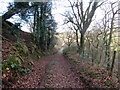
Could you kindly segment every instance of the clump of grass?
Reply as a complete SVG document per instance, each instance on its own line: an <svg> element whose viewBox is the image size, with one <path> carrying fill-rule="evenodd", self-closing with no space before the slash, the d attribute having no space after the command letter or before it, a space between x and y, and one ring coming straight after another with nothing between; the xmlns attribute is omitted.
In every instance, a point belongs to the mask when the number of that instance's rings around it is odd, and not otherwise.
<svg viewBox="0 0 120 90"><path fill-rule="evenodd" d="M103 83L107 86L112 86L112 81L111 80L107 80Z"/></svg>
<svg viewBox="0 0 120 90"><path fill-rule="evenodd" d="M88 72L88 75L93 78L97 78L99 75L93 72Z"/></svg>

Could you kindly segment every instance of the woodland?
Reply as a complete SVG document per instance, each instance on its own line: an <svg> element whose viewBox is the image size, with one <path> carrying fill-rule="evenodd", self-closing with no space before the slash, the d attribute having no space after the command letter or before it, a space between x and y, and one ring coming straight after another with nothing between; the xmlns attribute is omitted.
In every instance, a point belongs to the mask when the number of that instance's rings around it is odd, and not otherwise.
<svg viewBox="0 0 120 90"><path fill-rule="evenodd" d="M0 36L1 48L1 80L0 84L2 88L43 88L52 89L59 88L57 89L64 88L83 88L87 89L91 88L108 89L119 89L119 78L120 80L119 72L120 44L120 40L119 13L120 15L119 1L112 1L108 0L102 1L90 0L87 4L82 0L66 0L69 5L70 11L65 11L67 12L60 14L64 17L64 21L63 25L67 26L68 31L61 32L57 32L58 26L59 24L52 13L53 7L53 0L49 0L51 1L39 2L7 2L8 4L7 11L2 14L0 23L2 27L2 31ZM103 13L102 14L102 19L96 22L95 17L97 9L101 9ZM14 17L13 16L19 17L18 21L22 21L20 23L8 21ZM29 32L26 32L20 29L25 24L28 24ZM22 22L25 22L23 25Z"/></svg>

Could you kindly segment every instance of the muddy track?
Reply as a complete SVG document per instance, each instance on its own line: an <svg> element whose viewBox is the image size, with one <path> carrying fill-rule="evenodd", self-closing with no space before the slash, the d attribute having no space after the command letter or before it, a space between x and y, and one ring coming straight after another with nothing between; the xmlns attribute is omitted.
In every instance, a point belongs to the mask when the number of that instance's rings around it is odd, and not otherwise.
<svg viewBox="0 0 120 90"><path fill-rule="evenodd" d="M17 81L17 84L12 87L17 88L85 88L86 86L80 78L78 74L75 73L72 67L72 64L69 63L68 60L66 60L62 54L54 54L56 55L49 56L44 58L40 60L35 63L33 69L35 71L27 75L22 77L21 79Z"/></svg>

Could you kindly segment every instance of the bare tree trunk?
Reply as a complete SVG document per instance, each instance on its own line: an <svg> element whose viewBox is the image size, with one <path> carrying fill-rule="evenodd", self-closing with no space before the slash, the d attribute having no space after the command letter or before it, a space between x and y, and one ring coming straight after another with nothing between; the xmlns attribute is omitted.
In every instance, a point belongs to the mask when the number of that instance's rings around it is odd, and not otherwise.
<svg viewBox="0 0 120 90"><path fill-rule="evenodd" d="M36 17L37 7L35 7L34 16L34 20L33 33L33 39L35 42L36 38L36 34L35 36L36 32Z"/></svg>
<svg viewBox="0 0 120 90"><path fill-rule="evenodd" d="M78 31L76 31L76 41L78 48L78 50L80 50L79 46L80 48L79 42L78 38L79 40L78 35Z"/></svg>
<svg viewBox="0 0 120 90"><path fill-rule="evenodd" d="M100 56L98 64L100 65L101 64L102 54L101 52L103 51L100 51Z"/></svg>
<svg viewBox="0 0 120 90"><path fill-rule="evenodd" d="M112 63L110 71L110 75L111 77L113 72L114 66L115 61L116 51L114 51L113 56Z"/></svg>
<svg viewBox="0 0 120 90"><path fill-rule="evenodd" d="M107 62L108 62L107 67L108 71L110 68L110 47L112 40L113 27L114 23L113 24L115 15L113 12L113 16L111 21L110 32L108 43L107 50Z"/></svg>
<svg viewBox="0 0 120 90"><path fill-rule="evenodd" d="M80 42L80 47L79 54L81 54L83 52L84 48L84 35L85 34L81 33Z"/></svg>

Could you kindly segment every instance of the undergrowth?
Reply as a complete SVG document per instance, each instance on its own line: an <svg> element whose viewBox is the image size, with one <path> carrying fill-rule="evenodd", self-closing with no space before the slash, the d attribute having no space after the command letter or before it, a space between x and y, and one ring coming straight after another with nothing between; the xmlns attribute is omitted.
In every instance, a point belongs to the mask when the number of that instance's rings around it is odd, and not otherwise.
<svg viewBox="0 0 120 90"><path fill-rule="evenodd" d="M83 78L81 79L85 81L85 82L89 82L89 81L93 83L93 85L94 85L99 88L103 87L106 88L117 88L118 86L118 81L117 77L113 76L111 78L108 74L108 71L97 65L96 63L94 66L90 60L85 60L87 59L87 54L85 53L86 55L84 55L85 58L82 57L81 59L81 57L77 52L77 47L73 46L71 47L65 48L63 51L64 56L72 63L75 63L77 65L78 63L79 69L79 70L77 68L77 72L78 70L79 72L79 76Z"/></svg>

